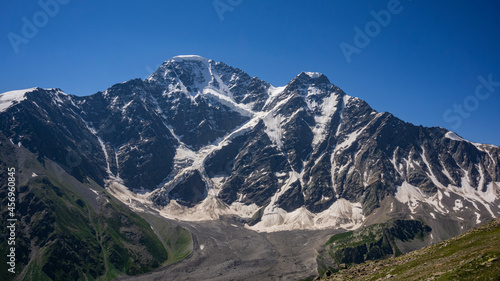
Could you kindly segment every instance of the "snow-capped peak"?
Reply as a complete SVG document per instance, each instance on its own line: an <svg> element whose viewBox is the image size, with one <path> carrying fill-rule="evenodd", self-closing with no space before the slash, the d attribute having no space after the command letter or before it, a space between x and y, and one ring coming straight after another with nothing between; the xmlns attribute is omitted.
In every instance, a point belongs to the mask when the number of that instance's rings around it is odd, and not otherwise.
<svg viewBox="0 0 500 281"><path fill-rule="evenodd" d="M193 61L207 61L208 63L208 59L205 58L197 55L178 55L180 56L176 56L169 60L172 62Z"/></svg>
<svg viewBox="0 0 500 281"><path fill-rule="evenodd" d="M18 103L25 99L26 99L25 94L29 92L31 92L39 88L34 87L36 88L32 88L20 90L11 91L0 94L0 112L4 111L16 103Z"/></svg>
<svg viewBox="0 0 500 281"><path fill-rule="evenodd" d="M302 87L306 87L310 84L323 85L327 85L331 84L331 83L327 77L323 74L318 72L301 72L288 84L294 84L300 88Z"/></svg>
<svg viewBox="0 0 500 281"><path fill-rule="evenodd" d="M303 72L311 78L318 78L324 74L317 72Z"/></svg>
<svg viewBox="0 0 500 281"><path fill-rule="evenodd" d="M150 81L156 81L168 84L178 84L181 90L192 95L195 95L203 90L212 80L211 62L205 58L194 55L183 55L174 57L164 62L147 80Z"/></svg>

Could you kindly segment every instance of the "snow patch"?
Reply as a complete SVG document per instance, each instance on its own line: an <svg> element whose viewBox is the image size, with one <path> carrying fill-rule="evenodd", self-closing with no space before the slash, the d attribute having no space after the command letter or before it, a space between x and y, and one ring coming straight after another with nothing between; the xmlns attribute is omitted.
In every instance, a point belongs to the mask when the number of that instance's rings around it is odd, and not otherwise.
<svg viewBox="0 0 500 281"><path fill-rule="evenodd" d="M264 107L271 103L283 92L286 87L287 86L276 87L270 86L270 88L268 88L268 97L264 105Z"/></svg>
<svg viewBox="0 0 500 281"><path fill-rule="evenodd" d="M453 210L457 212L461 210L463 207L463 203L460 199L456 199L455 202L455 206L454 204Z"/></svg>
<svg viewBox="0 0 500 281"><path fill-rule="evenodd" d="M239 104L234 101L229 97L225 95L221 94L216 90L209 87L205 87L207 88L203 89L203 93L206 97L210 97L221 104L242 115L242 116L253 117L254 113L252 111L248 106L243 104Z"/></svg>
<svg viewBox="0 0 500 281"><path fill-rule="evenodd" d="M496 217L494 213L491 209L490 204L494 203L497 199L499 194L498 187L500 184L500 182L492 182L487 185L487 189L485 192L479 191L472 187L467 178L468 173L464 170L466 176L461 179L461 187L452 186L448 186L448 190L449 190L463 197L468 201L472 203L475 209L480 210L477 206L476 202L481 203L488 211L492 217Z"/></svg>
<svg viewBox="0 0 500 281"><path fill-rule="evenodd" d="M105 144L99 136L94 128L86 121L79 115L78 114L79 117L84 123L86 127L97 139L100 145L102 150L105 157L106 165L106 170L109 177L114 176L111 171L110 168L109 156L107 152L106 146ZM115 176L118 178L118 175Z"/></svg>
<svg viewBox="0 0 500 281"><path fill-rule="evenodd" d="M179 55L174 57L169 61L175 62L190 61L207 61L209 60L205 58L198 55Z"/></svg>
<svg viewBox="0 0 500 281"><path fill-rule="evenodd" d="M322 74L318 72L303 72L311 78L319 78Z"/></svg>
<svg viewBox="0 0 500 281"><path fill-rule="evenodd" d="M465 141L462 137L458 136L455 132L450 131L445 134L445 137L456 141Z"/></svg>
<svg viewBox="0 0 500 281"><path fill-rule="evenodd" d="M327 127L332 117L336 111L338 102L337 100L337 96L335 93L331 93L330 95L322 100L321 104L317 104L309 95L306 99L308 106L313 112L317 109L321 109L321 115L315 115L314 117L316 125L312 128L313 134L313 139L312 143L313 149L326 138L327 134ZM319 90L313 87L309 87L308 92L314 93Z"/></svg>
<svg viewBox="0 0 500 281"><path fill-rule="evenodd" d="M0 112L3 112L10 107L26 99L25 93L31 92L37 89L38 88L30 88L28 89L27 89L11 91L0 94Z"/></svg>
<svg viewBox="0 0 500 281"><path fill-rule="evenodd" d="M413 186L406 182L403 182L401 186L398 189L396 195L395 193L395 198L402 203L403 203L407 204L410 209L411 213L415 214L415 210L418 206L418 201L422 202L426 200L422 192L417 188Z"/></svg>
<svg viewBox="0 0 500 281"><path fill-rule="evenodd" d="M360 129L362 130L359 130L350 134L349 135L343 142L335 147L334 151L337 151L345 149L351 146L364 129Z"/></svg>
<svg viewBox="0 0 500 281"><path fill-rule="evenodd" d="M209 190L208 193L209 195L213 196L217 196L220 190L220 189L226 178L226 176L215 176L211 179L214 188Z"/></svg>
<svg viewBox="0 0 500 281"><path fill-rule="evenodd" d="M477 212L475 212L476 218L476 223L479 224L481 223L480 217L482 216Z"/></svg>
<svg viewBox="0 0 500 281"><path fill-rule="evenodd" d="M282 120L283 122L283 118L280 114L276 114L275 117L271 111L270 113L265 116L262 120L263 120L266 127L265 131L268 136L273 143L279 148L281 149L283 146L282 140L283 136L283 131L281 125Z"/></svg>
<svg viewBox="0 0 500 281"><path fill-rule="evenodd" d="M410 184L405 181L399 186L397 191L395 197L398 201L402 203L407 204L412 214L416 214L415 209L420 206L419 202L424 203L431 205L437 211L442 214L448 213L443 207L440 200L443 196L439 192L432 196L428 196L424 195L422 191L418 188Z"/></svg>
<svg viewBox="0 0 500 281"><path fill-rule="evenodd" d="M176 153L174 157L174 161L175 163L180 162L189 162L189 160L194 161L197 157L196 152L193 151L183 144L180 144L176 150Z"/></svg>
<svg viewBox="0 0 500 281"><path fill-rule="evenodd" d="M444 189L445 187L441 183L435 176L432 170L432 168L428 160L426 155L426 151L424 147L422 146L421 145L422 153L421 157L429 171L428 172L426 171L427 176L429 177L434 184L435 186L440 187Z"/></svg>
<svg viewBox="0 0 500 281"><path fill-rule="evenodd" d="M470 143L476 147L477 149L487 153L490 154L488 150L484 148L491 147L498 147L497 145L489 144L483 144L469 141L464 139L455 133L455 132L450 131L445 134L445 137L456 141L464 141Z"/></svg>
<svg viewBox="0 0 500 281"><path fill-rule="evenodd" d="M343 150L349 148L363 131L364 131L374 122L382 115L382 113L378 113L369 123L362 128L348 135L347 139L346 139L340 144L335 147L334 152L341 150ZM337 136L339 132L340 131L337 131Z"/></svg>

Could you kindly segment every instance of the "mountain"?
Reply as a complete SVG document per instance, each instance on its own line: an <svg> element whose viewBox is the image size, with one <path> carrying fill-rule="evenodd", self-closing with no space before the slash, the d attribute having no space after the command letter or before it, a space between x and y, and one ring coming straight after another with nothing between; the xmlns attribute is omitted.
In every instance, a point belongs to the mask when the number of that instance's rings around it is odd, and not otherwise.
<svg viewBox="0 0 500 281"><path fill-rule="evenodd" d="M500 147L470 142L443 128L417 126L405 122L386 112L377 112L361 99L349 96L320 73L302 72L283 87L275 87L236 68L197 56L178 56L164 62L148 79L132 79L90 96L66 95L62 90L36 88L0 94L0 119L1 137L10 142L5 145L6 154L22 149L30 151L40 163L54 162L79 182L94 182L134 210L156 210L166 217L194 221L233 217L251 229L264 232L296 229L342 228L350 229L394 219L421 220L432 228L430 244L464 232L500 214Z"/></svg>
<svg viewBox="0 0 500 281"><path fill-rule="evenodd" d="M160 224L155 223L149 218L145 219L115 198L90 178L80 181L66 172L55 162L47 158L41 158L20 145L14 145L1 134L0 139L0 170L11 171L10 178L0 177L0 201L1 205L0 216L4 222L15 218L14 222L1 224L0 251L7 254L0 256L0 267L3 272L1 280L109 280L120 276L141 274L157 268L167 263L178 261L180 252L186 251L189 247L176 242L186 240L187 231L178 229L164 222ZM14 181L16 189L11 196L11 190L6 188ZM166 235L158 235L154 229L161 229ZM45 143L51 139L39 140ZM171 241L178 244L174 245L166 241ZM7 256L10 252L14 259Z"/></svg>

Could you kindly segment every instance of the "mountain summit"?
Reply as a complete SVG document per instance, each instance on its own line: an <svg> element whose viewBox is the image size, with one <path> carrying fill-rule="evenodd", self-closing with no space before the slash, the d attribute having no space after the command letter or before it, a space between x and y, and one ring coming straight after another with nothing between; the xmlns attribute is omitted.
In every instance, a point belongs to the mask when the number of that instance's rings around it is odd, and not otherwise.
<svg viewBox="0 0 500 281"><path fill-rule="evenodd" d="M9 140L14 150L22 146L38 156L39 160L51 159L80 181L91 180L107 188L118 198L133 208L138 201L160 211L164 216L186 220L209 220L229 216L237 217L252 229L264 231L334 227L350 229L392 218L424 220L433 229L434 239L444 239L500 215L500 148L496 146L472 143L443 128L428 128L407 123L386 112L377 112L362 100L348 95L331 83L324 74L303 71L283 87L275 87L236 68L197 56L178 56L164 62L147 80L136 79L115 85L104 91L85 97L67 95L58 89L31 89L15 94L11 92L0 95L1 138Z"/></svg>

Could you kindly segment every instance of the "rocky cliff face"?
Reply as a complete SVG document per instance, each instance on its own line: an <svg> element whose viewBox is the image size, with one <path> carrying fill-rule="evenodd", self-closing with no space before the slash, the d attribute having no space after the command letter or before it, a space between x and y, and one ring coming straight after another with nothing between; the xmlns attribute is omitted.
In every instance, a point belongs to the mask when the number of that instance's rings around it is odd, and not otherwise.
<svg viewBox="0 0 500 281"><path fill-rule="evenodd" d="M166 216L189 220L215 219L222 215L235 215L249 222L253 230L270 231L298 228L340 227L351 228L392 218L421 219L431 226L439 239L461 232L500 214L500 148L496 146L472 143L443 128L430 128L409 124L386 112L380 113L358 98L349 96L319 73L302 72L285 86L276 88L268 83L223 63L194 56L179 56L168 60L146 80L135 79L113 86L105 91L86 97L68 96L58 89L31 89L16 101L4 106L0 116L1 131L6 137L36 153L40 159L48 158L57 162L75 177L81 179L88 177L102 184L118 183L135 193L146 193L151 206L162 210ZM120 193L131 194L124 188L114 191L120 199Z"/></svg>
<svg viewBox="0 0 500 281"><path fill-rule="evenodd" d="M411 251L416 250L421 248L429 242L429 235L432 229L423 222L415 220L391 220L385 223L375 224L353 231L346 232L332 236L319 251L318 260L318 270L321 276L328 272L326 271L334 272L353 264L359 264L369 260L375 260L398 256Z"/></svg>

